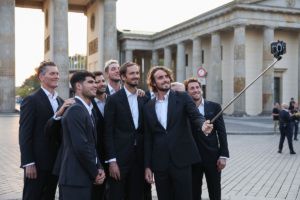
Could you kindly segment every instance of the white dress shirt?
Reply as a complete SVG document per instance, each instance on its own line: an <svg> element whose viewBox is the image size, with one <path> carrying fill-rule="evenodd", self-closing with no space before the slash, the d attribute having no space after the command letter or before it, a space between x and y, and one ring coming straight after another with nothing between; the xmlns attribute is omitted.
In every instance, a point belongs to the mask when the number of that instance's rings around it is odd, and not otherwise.
<svg viewBox="0 0 300 200"><path fill-rule="evenodd" d="M132 93L127 90L126 87L124 87L127 97L131 112L131 113L133 120L135 128L136 129L138 128L139 112L138 107L138 103L137 99L138 95L136 90L136 93Z"/></svg>
<svg viewBox="0 0 300 200"><path fill-rule="evenodd" d="M115 93L116 93L115 89L108 83L108 87L110 95L114 94ZM121 90L121 85L120 88Z"/></svg>
<svg viewBox="0 0 300 200"><path fill-rule="evenodd" d="M167 122L168 106L168 101L170 90L164 95L164 99L162 100L158 100L158 98L156 98L155 108L157 117L161 125L166 129L167 129Z"/></svg>
<svg viewBox="0 0 300 200"><path fill-rule="evenodd" d="M202 98L201 103L198 107L199 112L203 115L203 118L205 116L204 103L204 98Z"/></svg>
<svg viewBox="0 0 300 200"><path fill-rule="evenodd" d="M106 101L105 100L103 101L95 97L94 99L97 105L97 106L99 109L103 117L104 117L104 109Z"/></svg>
<svg viewBox="0 0 300 200"><path fill-rule="evenodd" d="M55 90L53 96L49 91L42 87L41 87L43 91L44 91L48 98L54 113L56 112L58 108L58 104L57 99L58 94Z"/></svg>

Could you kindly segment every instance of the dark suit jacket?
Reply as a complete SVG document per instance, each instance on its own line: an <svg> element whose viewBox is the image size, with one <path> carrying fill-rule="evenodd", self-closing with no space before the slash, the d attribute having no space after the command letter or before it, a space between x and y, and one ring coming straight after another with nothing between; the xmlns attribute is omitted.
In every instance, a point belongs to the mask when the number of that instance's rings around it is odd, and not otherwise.
<svg viewBox="0 0 300 200"><path fill-rule="evenodd" d="M65 112L62 119L63 135L63 147L61 169L60 171L59 182L60 185L76 186L91 186L97 175L98 174L98 170L101 166L97 155L96 148L96 141L97 137L96 130L94 126L90 115L85 107L80 100L75 98L76 103L70 106ZM96 157L98 162L96 164Z"/></svg>
<svg viewBox="0 0 300 200"><path fill-rule="evenodd" d="M202 159L202 163L207 164L215 164L217 160L220 156L227 157L229 157L229 152L228 147L226 130L225 125L222 114L219 118L217 118L213 124L214 128L212 132L212 133L207 136L203 134L200 134L194 131L193 132L194 137L196 142ZM217 103L205 100L204 103L204 110L205 116L204 116L206 120L212 120L214 116L215 116L222 110L220 105Z"/></svg>
<svg viewBox="0 0 300 200"><path fill-rule="evenodd" d="M291 124L292 118L289 113L289 112L283 109L279 112L280 127L285 129L291 129ZM288 130L290 131L292 130Z"/></svg>
<svg viewBox="0 0 300 200"><path fill-rule="evenodd" d="M21 167L25 165L30 163L35 162L37 168L43 170L52 170L57 153L58 147L59 146L56 139L58 133L53 132L52 137L46 137L46 131L45 126L48 120L54 116L54 113L48 98L43 90L39 89L39 90L27 97L22 101L21 108L19 125L19 142L21 154ZM62 98L58 98L58 105L61 106L63 102Z"/></svg>
<svg viewBox="0 0 300 200"><path fill-rule="evenodd" d="M199 134L203 134L201 130L205 118L200 114L190 96L189 96L184 92L175 92L170 90L168 101L167 130L162 126L158 120L156 113L155 106L156 99L152 99L144 106L145 136L144 144L145 154L145 167L149 167L153 170L166 170L171 162L178 167L184 167L200 161L201 159L196 145L192 135L189 120L194 128Z"/></svg>
<svg viewBox="0 0 300 200"><path fill-rule="evenodd" d="M98 107L97 104L93 98L92 102L93 106L93 110L92 110L95 117L96 124L97 136L97 152L100 159L102 163L102 165L104 165L105 157L104 139L105 124L104 123L104 117Z"/></svg>
<svg viewBox="0 0 300 200"><path fill-rule="evenodd" d="M120 168L130 166L134 158L133 155L136 142L137 151L139 155L141 162L143 162L142 155L143 157L143 127L142 120L143 116L142 111L143 104L147 101L147 97L138 97L139 118L138 129L135 128L128 101L126 93L124 88L123 88L111 96L108 96L105 107L105 143L106 159L108 160L116 157L118 164Z"/></svg>

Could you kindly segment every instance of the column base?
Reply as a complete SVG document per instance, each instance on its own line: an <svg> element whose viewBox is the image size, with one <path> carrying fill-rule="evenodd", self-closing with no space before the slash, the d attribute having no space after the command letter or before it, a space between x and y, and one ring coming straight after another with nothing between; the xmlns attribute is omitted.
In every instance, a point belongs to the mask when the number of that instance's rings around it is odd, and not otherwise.
<svg viewBox="0 0 300 200"><path fill-rule="evenodd" d="M234 111L231 115L231 116L238 117L244 117L249 116L246 112L242 111Z"/></svg>
<svg viewBox="0 0 300 200"><path fill-rule="evenodd" d="M261 116L269 116L273 113L270 111L263 111L258 115Z"/></svg>

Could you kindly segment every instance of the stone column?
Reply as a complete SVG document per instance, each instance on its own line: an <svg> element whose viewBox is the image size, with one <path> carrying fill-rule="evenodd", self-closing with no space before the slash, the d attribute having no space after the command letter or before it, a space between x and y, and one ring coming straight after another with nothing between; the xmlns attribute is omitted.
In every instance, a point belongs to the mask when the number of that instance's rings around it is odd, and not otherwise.
<svg viewBox="0 0 300 200"><path fill-rule="evenodd" d="M186 78L185 60L185 46L184 42L179 42L177 45L177 57L176 74L176 81L181 82L183 82Z"/></svg>
<svg viewBox="0 0 300 200"><path fill-rule="evenodd" d="M116 0L104 0L104 62L105 62L110 59L117 59L118 61L117 48L117 37L116 18Z"/></svg>
<svg viewBox="0 0 300 200"><path fill-rule="evenodd" d="M262 80L262 94L263 92L262 101L263 99L262 106L263 106L262 110L262 114L269 115L271 114L273 108L274 78L274 69L273 67L270 69L263 75ZM273 55L269 52L271 52L270 44L274 41L274 29L270 27L266 27L264 28L263 39L263 70L269 66L273 61Z"/></svg>
<svg viewBox="0 0 300 200"><path fill-rule="evenodd" d="M158 51L157 50L153 50L152 53L152 66L156 66L159 65L159 60Z"/></svg>
<svg viewBox="0 0 300 200"><path fill-rule="evenodd" d="M172 56L171 47L167 46L169 47L165 47L164 50L164 66L170 68L172 68L171 63L172 65Z"/></svg>
<svg viewBox="0 0 300 200"><path fill-rule="evenodd" d="M246 68L245 59L245 50L246 34L246 30L245 26L241 25L234 28L234 96L236 96L239 92L243 90L245 86L245 66ZM246 114L245 109L245 94L244 92L234 103L234 110L233 114L235 115L239 115L240 116Z"/></svg>
<svg viewBox="0 0 300 200"><path fill-rule="evenodd" d="M296 100L298 103L299 105L300 103L300 80L299 82L300 76L300 31L298 34L298 102L296 98Z"/></svg>
<svg viewBox="0 0 300 200"><path fill-rule="evenodd" d="M133 61L133 50L130 50L126 49L125 52L125 62L132 61Z"/></svg>
<svg viewBox="0 0 300 200"><path fill-rule="evenodd" d="M69 98L69 69L68 46L68 0L48 0L44 5L44 10L47 10L46 15L48 12L48 16L46 16L49 20L45 27L45 59L49 59L55 62L58 67L60 75L59 86L57 90L59 95L63 98Z"/></svg>
<svg viewBox="0 0 300 200"><path fill-rule="evenodd" d="M222 76L221 49L221 42L220 33L218 32L213 32L211 36L211 64L208 70L207 83L206 87L207 89L207 95L208 99L221 104L222 102Z"/></svg>
<svg viewBox="0 0 300 200"><path fill-rule="evenodd" d="M298 101L296 102L300 103L300 31L298 34L298 84L297 82L298 88Z"/></svg>
<svg viewBox="0 0 300 200"><path fill-rule="evenodd" d="M15 0L1 0L0 3L0 63L0 113L6 113L15 111Z"/></svg>
<svg viewBox="0 0 300 200"><path fill-rule="evenodd" d="M193 77L197 77L197 70L202 64L201 49L202 51L201 38L199 37L197 37L193 39L192 57L193 58L192 67L192 73Z"/></svg>

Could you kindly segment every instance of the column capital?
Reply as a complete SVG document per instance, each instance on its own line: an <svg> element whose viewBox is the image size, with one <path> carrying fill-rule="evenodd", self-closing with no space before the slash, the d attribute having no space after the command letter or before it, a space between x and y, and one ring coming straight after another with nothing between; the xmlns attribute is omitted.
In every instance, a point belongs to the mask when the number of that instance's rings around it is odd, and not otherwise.
<svg viewBox="0 0 300 200"><path fill-rule="evenodd" d="M232 26L234 27L232 28L236 28L234 29L239 28L246 28L247 25L245 24L236 24Z"/></svg>
<svg viewBox="0 0 300 200"><path fill-rule="evenodd" d="M180 45L184 45L185 43L185 41L179 41L175 44Z"/></svg>
<svg viewBox="0 0 300 200"><path fill-rule="evenodd" d="M199 35L200 36L196 36L192 37L193 42L194 41L197 40L201 40L201 36Z"/></svg>

